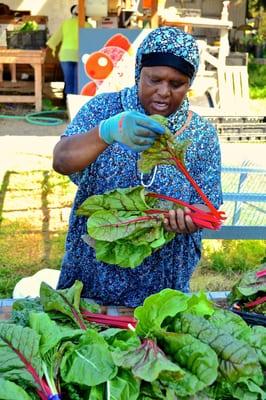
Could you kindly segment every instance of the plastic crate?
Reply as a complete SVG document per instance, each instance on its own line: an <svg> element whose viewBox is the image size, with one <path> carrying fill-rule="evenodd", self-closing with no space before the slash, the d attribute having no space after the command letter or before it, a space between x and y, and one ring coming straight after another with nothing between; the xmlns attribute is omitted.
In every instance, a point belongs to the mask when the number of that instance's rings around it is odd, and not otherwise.
<svg viewBox="0 0 266 400"><path fill-rule="evenodd" d="M262 314L254 313L250 313L245 311L241 311L237 309L234 306L229 309L229 310L240 316L247 324L252 326L259 325L266 327L266 315Z"/></svg>
<svg viewBox="0 0 266 400"><path fill-rule="evenodd" d="M23 32L8 30L6 30L6 36L7 48L12 49L26 49L33 50L40 49L46 47L47 35L47 30L42 30Z"/></svg>

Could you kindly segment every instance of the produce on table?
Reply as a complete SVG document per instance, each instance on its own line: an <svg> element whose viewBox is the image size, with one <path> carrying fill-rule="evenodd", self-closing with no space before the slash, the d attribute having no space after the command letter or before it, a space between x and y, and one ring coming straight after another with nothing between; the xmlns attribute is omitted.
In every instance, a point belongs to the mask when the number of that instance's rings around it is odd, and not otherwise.
<svg viewBox="0 0 266 400"><path fill-rule="evenodd" d="M266 322L266 262L255 269L244 274L239 280L233 287L228 297L228 303L233 306L238 310L257 313L265 315L265 324Z"/></svg>
<svg viewBox="0 0 266 400"><path fill-rule="evenodd" d="M266 329L262 327L250 327L241 318L230 311L220 309L202 293L190 296L176 290L166 289L147 298L142 306L136 308L133 316L119 316L101 315L99 306L81 299L82 283L77 280L71 288L62 290L54 290L45 283L41 285L40 298L19 300L15 301L10 320L0 322L0 399L15 399L26 400L33 399L102 400L106 399L125 400L198 400L227 399L266 400L265 370L266 366Z"/></svg>
<svg viewBox="0 0 266 400"><path fill-rule="evenodd" d="M27 32L38 31L40 28L37 22L35 21L26 21L26 22L20 25L20 23L18 26L16 30L16 31L23 32Z"/></svg>
<svg viewBox="0 0 266 400"><path fill-rule="evenodd" d="M134 268L140 265L145 258L151 255L153 251L161 247L174 238L175 233L164 231L163 221L170 209L185 208L190 208L190 216L194 223L200 228L212 229L216 230L220 228L225 217L224 212L217 210L205 195L194 180L189 174L184 165L184 155L189 142L178 143L166 126L166 133L160 136L149 149L141 153L138 165L141 172L148 172L158 164L170 164L175 166L184 174L210 210L206 212L182 201L162 194L148 192L141 186L113 190L100 195L94 195L85 200L77 210L77 214L88 217L87 227L88 235L83 239L95 248L97 260L122 267ZM156 115L152 117L165 126L167 119L164 117Z"/></svg>

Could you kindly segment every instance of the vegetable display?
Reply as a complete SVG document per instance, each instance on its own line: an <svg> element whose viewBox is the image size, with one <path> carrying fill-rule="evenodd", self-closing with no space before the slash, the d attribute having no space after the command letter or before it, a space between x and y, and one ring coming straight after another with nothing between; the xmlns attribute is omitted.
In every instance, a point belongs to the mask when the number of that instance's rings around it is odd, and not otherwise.
<svg viewBox="0 0 266 400"><path fill-rule="evenodd" d="M121 188L98 195L91 196L82 203L77 211L77 215L88 217L87 228L88 235L84 235L84 240L95 248L97 260L117 265L121 267L134 268L140 265L146 257L150 256L152 252L164 245L174 238L175 234L164 230L163 222L170 209L187 208L191 210L189 214L193 222L200 228L212 229L216 230L220 228L225 216L224 211L218 211L205 195L187 170L184 164L184 155L189 144L188 140L179 144L166 126L167 121L165 117L156 115L152 117L165 126L166 133L160 136L149 149L141 153L138 165L140 171L146 173L159 164L170 164L176 166L186 177L210 210L207 212L185 202L159 193L152 193L147 191L141 186L126 188Z"/></svg>
<svg viewBox="0 0 266 400"><path fill-rule="evenodd" d="M244 274L239 280L233 287L228 297L229 304L233 306L238 310L257 313L265 315L265 324L266 322L266 262L255 269Z"/></svg>
<svg viewBox="0 0 266 400"><path fill-rule="evenodd" d="M266 359L266 328L248 326L241 318L230 311L220 309L201 292L190 296L176 290L166 289L147 298L142 305L136 308L133 316L121 316L101 315L99 306L81 299L82 282L77 281L70 289L54 290L45 283L41 285L40 298L17 300L13 305L11 319L0 323L0 399L11 400L47 399L90 400L201 400L224 400L229 399L266 400L266 383L265 379Z"/></svg>

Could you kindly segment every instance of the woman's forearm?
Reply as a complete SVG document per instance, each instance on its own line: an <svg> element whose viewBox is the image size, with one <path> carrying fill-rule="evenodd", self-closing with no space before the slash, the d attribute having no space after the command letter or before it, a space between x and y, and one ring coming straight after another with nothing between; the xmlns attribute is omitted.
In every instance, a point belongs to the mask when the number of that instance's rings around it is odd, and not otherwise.
<svg viewBox="0 0 266 400"><path fill-rule="evenodd" d="M90 164L106 149L108 145L99 137L98 127L96 127L89 131L89 132L66 137L62 137L59 142L55 145L53 156L53 167L56 172L66 175L83 170L85 168Z"/></svg>

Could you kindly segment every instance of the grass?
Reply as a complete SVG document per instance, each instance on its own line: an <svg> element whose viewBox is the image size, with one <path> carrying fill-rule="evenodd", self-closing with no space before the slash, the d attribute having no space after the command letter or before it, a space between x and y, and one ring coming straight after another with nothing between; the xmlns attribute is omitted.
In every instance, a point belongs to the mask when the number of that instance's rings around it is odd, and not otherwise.
<svg viewBox="0 0 266 400"><path fill-rule="evenodd" d="M22 277L31 275L43 268L52 268L59 269L64 250L65 235L67 230L69 210L72 203L75 189L68 179L51 171L39 170L35 171L16 172L8 171L3 179L0 201L1 218L0 223L0 298L11 297L14 286Z"/></svg>
<svg viewBox="0 0 266 400"><path fill-rule="evenodd" d="M35 170L31 171L7 171L3 178L0 199L0 298L7 298L12 297L12 292L15 285L21 278L32 275L42 268L60 269L62 259L70 209L76 189L69 179L50 170ZM237 241L232 245L225 244L226 241L206 240L203 247L203 256L199 266L193 275L192 282L192 290L206 290L210 291L229 290L238 279L243 270L261 261L266 251L265 243L253 248L247 241L234 250ZM239 267L239 258L236 254L244 253L244 259ZM243 261L247 259L251 259L247 267ZM249 258L252 253L254 258Z"/></svg>

